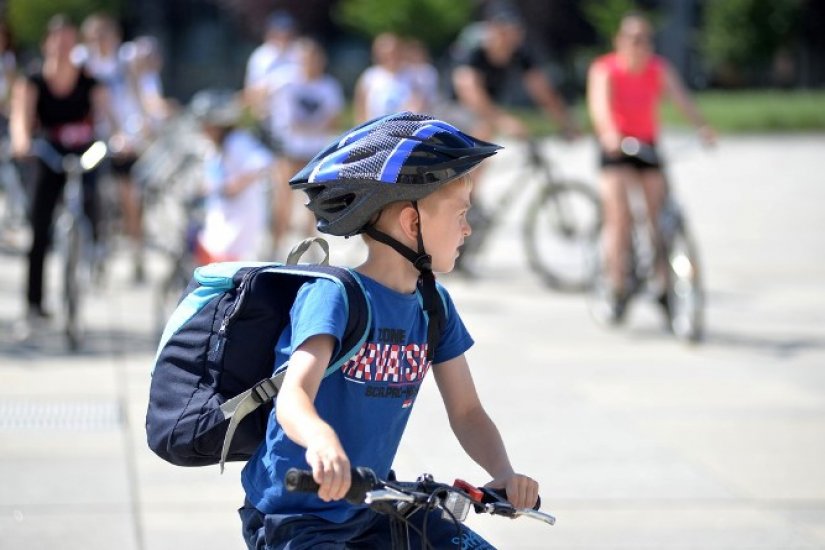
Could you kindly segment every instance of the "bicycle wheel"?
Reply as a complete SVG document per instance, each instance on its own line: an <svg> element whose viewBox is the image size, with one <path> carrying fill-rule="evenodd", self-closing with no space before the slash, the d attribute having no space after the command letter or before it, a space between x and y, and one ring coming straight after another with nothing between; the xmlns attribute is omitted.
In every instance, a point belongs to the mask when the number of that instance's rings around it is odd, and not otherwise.
<svg viewBox="0 0 825 550"><path fill-rule="evenodd" d="M700 341L704 335L704 291L698 257L697 247L684 224L680 224L675 230L667 246L668 270L668 298L670 325L673 332L677 337L685 341L694 343Z"/></svg>
<svg viewBox="0 0 825 550"><path fill-rule="evenodd" d="M597 269L598 239L602 222L601 206L596 192L589 186L576 182L550 183L546 185L528 210L523 227L527 257L531 267L549 287L561 291L584 291L591 287Z"/></svg>
<svg viewBox="0 0 825 550"><path fill-rule="evenodd" d="M611 279L606 260L607 252L604 236L600 235L597 240L592 283L588 290L587 303L591 315L600 325L615 326L623 324L626 318L627 313L635 299L644 289L645 281L648 277L649 269L640 265L639 252L640 244L636 236L631 236L626 254L623 279L624 283L622 294L617 296Z"/></svg>
<svg viewBox="0 0 825 550"><path fill-rule="evenodd" d="M83 334L83 327L81 315L82 294L92 280L85 248L88 242L82 226L77 223L72 223L67 227L64 255L65 262L63 276L64 324L64 333L69 348L73 351L79 349L82 344Z"/></svg>

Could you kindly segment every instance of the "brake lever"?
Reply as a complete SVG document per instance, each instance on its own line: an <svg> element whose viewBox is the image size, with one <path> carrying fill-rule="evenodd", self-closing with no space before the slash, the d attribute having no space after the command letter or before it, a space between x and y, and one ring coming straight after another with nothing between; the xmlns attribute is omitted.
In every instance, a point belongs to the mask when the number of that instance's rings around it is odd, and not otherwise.
<svg viewBox="0 0 825 550"><path fill-rule="evenodd" d="M480 487L482 494L482 498L481 502L485 504L489 504L504 503L514 509L516 509L509 502L505 489L501 488ZM541 506L541 499L538 495L536 503L532 508L532 510L539 510ZM529 510L531 508L525 508Z"/></svg>

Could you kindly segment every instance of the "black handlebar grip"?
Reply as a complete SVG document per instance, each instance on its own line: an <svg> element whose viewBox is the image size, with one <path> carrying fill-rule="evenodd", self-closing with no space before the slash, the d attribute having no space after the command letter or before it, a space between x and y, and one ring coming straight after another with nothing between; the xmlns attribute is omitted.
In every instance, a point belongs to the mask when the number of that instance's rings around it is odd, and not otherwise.
<svg viewBox="0 0 825 550"><path fill-rule="evenodd" d="M507 494L505 489L501 488L487 488L487 490L493 493L506 502L508 499ZM541 499L538 495L536 503L533 507L534 510L539 510L541 506Z"/></svg>
<svg viewBox="0 0 825 550"><path fill-rule="evenodd" d="M362 504L368 491L375 489L380 484L374 471L369 468L363 467L351 468L351 485L344 498L352 504ZM311 471L290 468L285 477L285 486L288 491L297 492L317 493L320 487L314 479Z"/></svg>
<svg viewBox="0 0 825 550"><path fill-rule="evenodd" d="M293 492L304 492L308 493L317 492L320 487L314 479L311 471L296 469L298 468L290 468L285 477L285 486L288 491Z"/></svg>

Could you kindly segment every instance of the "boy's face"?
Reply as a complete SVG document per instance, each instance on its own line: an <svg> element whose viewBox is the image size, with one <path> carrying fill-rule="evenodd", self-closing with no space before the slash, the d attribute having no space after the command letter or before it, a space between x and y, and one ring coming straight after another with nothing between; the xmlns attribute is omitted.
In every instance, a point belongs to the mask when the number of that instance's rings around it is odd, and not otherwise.
<svg viewBox="0 0 825 550"><path fill-rule="evenodd" d="M422 219L424 243L426 251L432 256L433 272L446 273L452 271L459 253L459 247L464 244L464 239L471 234L471 228L467 221L467 212L471 206L470 197L472 185L465 177L452 182L419 202L419 208Z"/></svg>

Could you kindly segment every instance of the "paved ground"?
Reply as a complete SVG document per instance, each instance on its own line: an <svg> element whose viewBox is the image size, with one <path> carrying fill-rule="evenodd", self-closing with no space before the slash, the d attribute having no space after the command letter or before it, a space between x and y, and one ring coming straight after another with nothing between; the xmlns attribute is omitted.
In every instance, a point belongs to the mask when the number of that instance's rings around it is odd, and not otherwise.
<svg viewBox="0 0 825 550"><path fill-rule="evenodd" d="M716 153L677 152L673 172L702 247L709 289L708 336L703 346L685 347L664 334L655 309L640 302L623 330L609 331L593 324L582 297L545 291L524 266L517 223L524 204L518 202L484 256L487 273L481 280L446 279L478 344L470 353L478 388L507 441L514 464L541 481L545 507L559 518L556 526L494 518L472 518L471 524L501 548L620 549L825 549L825 258L825 188L820 168L825 135L808 136L723 138ZM219 476L217 468L183 469L166 465L146 449L143 425L153 349L151 286L132 287L124 260L115 264L105 288L93 302L90 340L84 352L69 356L54 332L26 345L14 343L9 333L21 310L22 259L3 255L0 272L0 549L58 548L92 550L112 547L141 550L242 548L235 511L241 500L238 463ZM426 383L397 461L398 474L408 478L426 470L447 481L456 476L481 483L486 480L452 439L432 382ZM554 157L563 173L592 179L590 143L551 144ZM488 200L495 201L495 180L520 159L516 153L497 160L484 191ZM155 281L163 265L151 257L148 266ZM341 263L359 252L348 244L349 254L332 258ZM682 141L675 136L665 143L676 146Z"/></svg>

